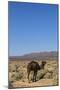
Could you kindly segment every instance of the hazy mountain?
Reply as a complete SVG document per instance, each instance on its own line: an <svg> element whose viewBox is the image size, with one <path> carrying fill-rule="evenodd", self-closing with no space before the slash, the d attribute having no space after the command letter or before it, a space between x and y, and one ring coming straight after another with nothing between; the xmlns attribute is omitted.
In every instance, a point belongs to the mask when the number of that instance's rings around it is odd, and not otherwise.
<svg viewBox="0 0 60 90"><path fill-rule="evenodd" d="M45 52L33 53L28 54L21 56L10 56L9 59L12 60L57 60L58 56L58 52L54 51L50 51L52 52Z"/></svg>

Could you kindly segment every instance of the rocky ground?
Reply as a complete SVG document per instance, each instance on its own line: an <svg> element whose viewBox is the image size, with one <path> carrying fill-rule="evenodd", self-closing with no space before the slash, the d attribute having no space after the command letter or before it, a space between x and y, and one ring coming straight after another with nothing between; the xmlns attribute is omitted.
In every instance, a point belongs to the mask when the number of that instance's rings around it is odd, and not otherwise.
<svg viewBox="0 0 60 90"><path fill-rule="evenodd" d="M11 61L9 61L9 88L15 88L24 87L28 87L43 86L51 86L58 85L58 64L57 60L49 60L45 61L47 62L45 66L44 70L39 70L37 74L37 81L36 82L32 82L32 78L33 72L31 72L30 77L30 83L28 82L27 75L27 66L30 61L24 60L26 61L22 60L14 60L16 61L13 60ZM41 64L41 61L36 61L40 64ZM44 76L43 77L43 78L40 77Z"/></svg>

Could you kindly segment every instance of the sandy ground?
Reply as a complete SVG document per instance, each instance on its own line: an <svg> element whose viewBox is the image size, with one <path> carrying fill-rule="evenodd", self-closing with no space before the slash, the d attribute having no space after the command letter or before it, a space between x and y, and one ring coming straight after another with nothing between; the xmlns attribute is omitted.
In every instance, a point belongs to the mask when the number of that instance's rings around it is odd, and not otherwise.
<svg viewBox="0 0 60 90"><path fill-rule="evenodd" d="M11 84L13 88L17 88L21 87L19 88L24 87L34 87L39 86L37 87L42 86L51 86L58 85L58 63L55 59L55 61L51 60L53 61L47 61L47 63L44 70L42 71L38 71L37 78L38 80L36 82L32 82L31 77L32 77L32 73L31 72L30 79L30 83L28 82L27 75L27 66L30 61L10 61L9 64L9 80L11 83L9 84ZM45 74L44 78L40 79L40 76L43 75L44 72ZM18 67L16 72L16 64ZM41 61L38 61L39 64L41 64ZM49 72L45 72L48 70L49 70ZM51 71L53 73L51 76Z"/></svg>
<svg viewBox="0 0 60 90"><path fill-rule="evenodd" d="M54 85L54 83L53 79L49 79L45 80L47 79L43 79L41 80L40 80L36 82L30 82L32 83L24 82L26 83L19 81L17 81L13 83L13 87L16 87L14 88L19 87L30 87L43 86L50 86Z"/></svg>

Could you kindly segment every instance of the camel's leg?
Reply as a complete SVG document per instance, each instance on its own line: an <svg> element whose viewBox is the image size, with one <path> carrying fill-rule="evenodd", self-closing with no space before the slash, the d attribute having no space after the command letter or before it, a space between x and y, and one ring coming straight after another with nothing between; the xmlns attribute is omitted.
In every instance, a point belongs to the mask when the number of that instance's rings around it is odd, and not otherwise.
<svg viewBox="0 0 60 90"><path fill-rule="evenodd" d="M35 74L35 81L36 83L37 72Z"/></svg>
<svg viewBox="0 0 60 90"><path fill-rule="evenodd" d="M34 81L36 82L37 71L35 71L34 74Z"/></svg>
<svg viewBox="0 0 60 90"><path fill-rule="evenodd" d="M26 78L28 78L28 82L31 82L29 80L30 70L28 73L28 77Z"/></svg>
<svg viewBox="0 0 60 90"><path fill-rule="evenodd" d="M34 83L35 72L33 75L33 81Z"/></svg>
<svg viewBox="0 0 60 90"><path fill-rule="evenodd" d="M36 83L36 79L37 73L38 72L34 71L33 78L33 83L35 81Z"/></svg>

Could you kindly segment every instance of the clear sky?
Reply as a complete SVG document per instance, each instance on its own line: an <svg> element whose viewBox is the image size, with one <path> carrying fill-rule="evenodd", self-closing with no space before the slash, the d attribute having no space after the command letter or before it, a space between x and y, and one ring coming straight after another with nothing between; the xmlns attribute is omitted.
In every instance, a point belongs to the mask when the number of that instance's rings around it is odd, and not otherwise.
<svg viewBox="0 0 60 90"><path fill-rule="evenodd" d="M12 56L22 55L33 52L37 52L52 51L57 51L57 27L58 27L57 23L57 19L58 5L54 4L50 5L51 4L36 4L30 3L14 2L9 2L8 5L8 16L9 22L8 20L9 28L8 26L9 32L9 55Z"/></svg>

